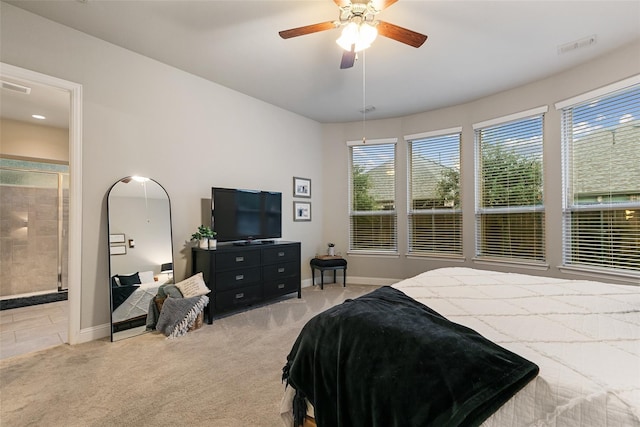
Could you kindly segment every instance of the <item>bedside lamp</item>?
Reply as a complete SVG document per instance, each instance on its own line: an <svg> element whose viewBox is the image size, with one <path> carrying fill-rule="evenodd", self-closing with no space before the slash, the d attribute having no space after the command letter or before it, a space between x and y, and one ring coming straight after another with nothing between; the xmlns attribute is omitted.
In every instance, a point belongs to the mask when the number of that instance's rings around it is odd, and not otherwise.
<svg viewBox="0 0 640 427"><path fill-rule="evenodd" d="M170 279L172 278L173 268L173 264L171 263L163 263L165 264L161 264L161 269L160 273L163 274L163 273L168 275L169 280Z"/></svg>

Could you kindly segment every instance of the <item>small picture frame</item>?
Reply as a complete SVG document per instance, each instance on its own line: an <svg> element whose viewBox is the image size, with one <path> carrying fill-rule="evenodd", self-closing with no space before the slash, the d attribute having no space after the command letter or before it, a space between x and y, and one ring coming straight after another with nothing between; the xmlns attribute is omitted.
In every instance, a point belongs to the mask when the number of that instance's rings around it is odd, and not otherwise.
<svg viewBox="0 0 640 427"><path fill-rule="evenodd" d="M293 202L294 214L294 221L311 221L311 202Z"/></svg>
<svg viewBox="0 0 640 427"><path fill-rule="evenodd" d="M297 177L293 177L293 196L298 197L311 198L311 180L309 179Z"/></svg>
<svg viewBox="0 0 640 427"><path fill-rule="evenodd" d="M110 255L125 255L127 252L126 246L124 245L120 245L118 246L110 246Z"/></svg>
<svg viewBox="0 0 640 427"><path fill-rule="evenodd" d="M109 237L109 242L110 244L121 243L125 243L125 234L123 233L121 234L110 234Z"/></svg>

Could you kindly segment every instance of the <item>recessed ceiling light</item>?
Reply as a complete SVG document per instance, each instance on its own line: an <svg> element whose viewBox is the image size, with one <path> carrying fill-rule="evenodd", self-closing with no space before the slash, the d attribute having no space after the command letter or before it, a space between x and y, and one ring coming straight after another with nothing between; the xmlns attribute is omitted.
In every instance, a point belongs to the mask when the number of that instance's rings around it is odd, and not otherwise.
<svg viewBox="0 0 640 427"><path fill-rule="evenodd" d="M46 118L45 116L36 114L34 114L31 116L35 119L41 120L45 120Z"/></svg>

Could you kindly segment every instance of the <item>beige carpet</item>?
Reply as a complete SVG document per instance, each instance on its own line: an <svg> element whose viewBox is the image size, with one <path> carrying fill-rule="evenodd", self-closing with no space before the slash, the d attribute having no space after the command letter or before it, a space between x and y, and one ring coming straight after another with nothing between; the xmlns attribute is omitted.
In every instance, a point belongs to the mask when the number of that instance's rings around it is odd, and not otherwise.
<svg viewBox="0 0 640 427"><path fill-rule="evenodd" d="M349 298L354 298L374 290L371 286L348 285L345 289L340 285L330 284L322 291L317 287L303 289L302 299L291 298L219 319L183 337L169 340L157 332L113 343L103 340L72 346L64 345L39 352L0 361L0 426L207 426L220 427L253 426L277 427L282 425L279 414L279 405L284 389L281 379L281 370L293 343L304 324L314 315Z"/></svg>

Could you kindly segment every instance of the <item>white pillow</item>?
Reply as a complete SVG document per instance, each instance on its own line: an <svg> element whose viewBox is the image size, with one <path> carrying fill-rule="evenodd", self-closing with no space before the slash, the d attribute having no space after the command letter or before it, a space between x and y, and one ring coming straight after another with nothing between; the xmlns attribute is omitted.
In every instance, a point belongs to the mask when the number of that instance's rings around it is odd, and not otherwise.
<svg viewBox="0 0 640 427"><path fill-rule="evenodd" d="M138 273L141 283L150 283L154 282L154 275L153 271L144 271Z"/></svg>
<svg viewBox="0 0 640 427"><path fill-rule="evenodd" d="M206 285L204 281L202 272L195 275L180 282L174 285L181 291L184 298L199 296L208 294L210 290Z"/></svg>

